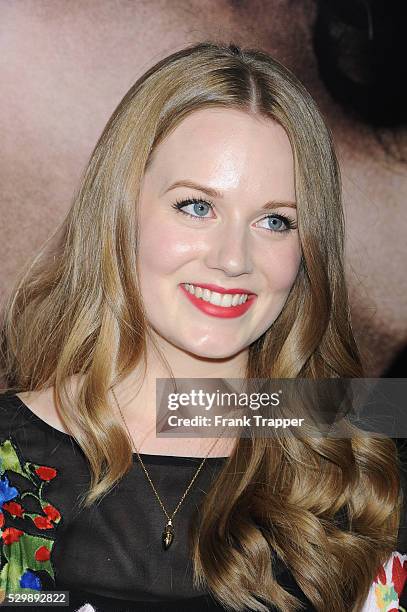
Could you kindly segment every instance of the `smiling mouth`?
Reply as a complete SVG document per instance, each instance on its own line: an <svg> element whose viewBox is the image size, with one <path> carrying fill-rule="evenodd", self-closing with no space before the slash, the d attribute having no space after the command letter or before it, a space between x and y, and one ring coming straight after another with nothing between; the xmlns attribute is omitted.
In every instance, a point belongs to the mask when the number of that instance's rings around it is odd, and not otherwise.
<svg viewBox="0 0 407 612"><path fill-rule="evenodd" d="M218 306L226 308L238 306L255 297L255 294L251 293L222 293L214 291L204 287L187 283L182 283L186 291L197 298L216 306Z"/></svg>

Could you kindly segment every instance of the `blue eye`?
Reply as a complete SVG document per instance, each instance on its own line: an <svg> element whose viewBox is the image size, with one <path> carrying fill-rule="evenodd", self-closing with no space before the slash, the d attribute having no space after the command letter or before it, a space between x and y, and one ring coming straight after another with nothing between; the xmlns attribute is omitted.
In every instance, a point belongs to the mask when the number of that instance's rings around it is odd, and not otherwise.
<svg viewBox="0 0 407 612"><path fill-rule="evenodd" d="M206 216L207 212L214 209L213 204L201 198L195 198L195 197L176 201L172 206L176 211L188 216L195 220L201 221L210 218ZM268 223L264 229L268 229L273 233L282 233L298 228L295 219L281 214L272 214L264 217L261 221L273 222L271 227ZM191 214L183 209L189 206L192 206L192 211L196 214ZM283 228L281 228L281 223L283 224Z"/></svg>
<svg viewBox="0 0 407 612"><path fill-rule="evenodd" d="M267 221L268 223L266 227L266 229L271 229L274 231L280 232L285 231L284 226L284 217L280 215L277 215L273 214L275 215L270 215L264 218L263 221Z"/></svg>
<svg viewBox="0 0 407 612"><path fill-rule="evenodd" d="M198 198L192 198L184 200L178 201L177 200L173 206L177 211L188 215L196 219L196 216L184 211L183 209L188 206L192 206L194 212L197 216L202 218L209 209L212 209L212 205L204 199Z"/></svg>

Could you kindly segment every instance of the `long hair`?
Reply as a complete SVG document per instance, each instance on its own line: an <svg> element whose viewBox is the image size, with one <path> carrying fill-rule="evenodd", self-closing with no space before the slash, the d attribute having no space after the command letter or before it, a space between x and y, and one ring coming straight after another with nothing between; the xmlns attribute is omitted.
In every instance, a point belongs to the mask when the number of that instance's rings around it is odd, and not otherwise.
<svg viewBox="0 0 407 612"><path fill-rule="evenodd" d="M270 328L249 347L246 378L357 378L363 376L363 368L352 330L343 259L344 228L340 175L330 133L310 94L290 71L263 51L206 41L183 49L158 62L133 85L113 113L93 151L67 216L19 279L6 303L1 332L1 365L7 389L19 392L54 387L54 398L66 428L79 444L89 461L92 482L83 501L85 508L102 497L125 475L132 465L131 441L120 423L113 418L108 392L145 358L148 323L141 299L137 271L138 230L137 205L141 181L157 147L184 118L198 109L219 107L239 110L279 122L289 137L294 157L295 185L302 256L299 271L283 309ZM199 516L190 531L195 586L205 586L223 604L233 610L267 610L264 604L272 603L285 612L302 609L297 599L277 583L273 571L273 551L285 564L318 611L358 611L379 568L395 548L402 500L397 452L394 441L360 436L336 439L317 437L239 440L202 503ZM68 381L77 375L82 381L72 412ZM336 518L343 511L349 522L341 526Z"/></svg>

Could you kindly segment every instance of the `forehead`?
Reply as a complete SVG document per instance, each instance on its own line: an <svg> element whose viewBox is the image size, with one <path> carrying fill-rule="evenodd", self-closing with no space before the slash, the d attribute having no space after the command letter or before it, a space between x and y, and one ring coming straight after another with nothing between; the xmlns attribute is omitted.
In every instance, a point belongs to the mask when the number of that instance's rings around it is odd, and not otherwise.
<svg viewBox="0 0 407 612"><path fill-rule="evenodd" d="M290 141L283 127L273 119L256 116L237 109L212 108L194 111L181 122L155 150L149 171L167 180L182 178L190 178L206 181L217 175L221 175L224 187L227 187L228 176L231 183L235 183L238 176L242 180L257 178L260 182L280 174L293 179L293 159Z"/></svg>

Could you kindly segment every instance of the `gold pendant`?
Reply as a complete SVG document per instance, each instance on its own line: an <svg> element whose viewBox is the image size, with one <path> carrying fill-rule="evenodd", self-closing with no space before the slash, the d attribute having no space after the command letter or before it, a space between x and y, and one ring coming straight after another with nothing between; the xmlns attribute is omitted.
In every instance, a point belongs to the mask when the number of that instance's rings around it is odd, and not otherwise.
<svg viewBox="0 0 407 612"><path fill-rule="evenodd" d="M174 539L174 531L171 520L169 520L162 534L162 541L163 551L168 550L168 549L171 545Z"/></svg>

